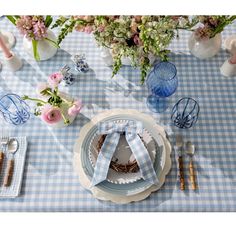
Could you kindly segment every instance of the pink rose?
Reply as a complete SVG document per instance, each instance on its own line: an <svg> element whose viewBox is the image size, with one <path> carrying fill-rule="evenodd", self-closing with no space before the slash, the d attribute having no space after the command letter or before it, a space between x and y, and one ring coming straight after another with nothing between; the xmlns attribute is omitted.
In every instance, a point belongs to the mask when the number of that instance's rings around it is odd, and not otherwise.
<svg viewBox="0 0 236 236"><path fill-rule="evenodd" d="M57 87L60 82L61 82L63 77L62 73L58 72L51 74L49 78L48 77L48 82L51 87L53 88Z"/></svg>
<svg viewBox="0 0 236 236"><path fill-rule="evenodd" d="M134 43L137 45L142 45L142 42L138 35L135 35L133 39Z"/></svg>
<svg viewBox="0 0 236 236"><path fill-rule="evenodd" d="M41 111L41 119L44 121L49 124L54 124L58 122L62 119L62 117L61 113L59 109L54 107L49 104L45 104L47 105L44 105Z"/></svg>
<svg viewBox="0 0 236 236"><path fill-rule="evenodd" d="M73 106L68 109L68 115L71 116L75 116L80 113L80 111L82 107L82 102L79 100L78 100L74 102Z"/></svg>
<svg viewBox="0 0 236 236"><path fill-rule="evenodd" d="M83 32L90 34L93 30L92 26L86 26L83 30Z"/></svg>
<svg viewBox="0 0 236 236"><path fill-rule="evenodd" d="M98 28L98 32L104 32L105 28L105 26L104 25L100 25Z"/></svg>

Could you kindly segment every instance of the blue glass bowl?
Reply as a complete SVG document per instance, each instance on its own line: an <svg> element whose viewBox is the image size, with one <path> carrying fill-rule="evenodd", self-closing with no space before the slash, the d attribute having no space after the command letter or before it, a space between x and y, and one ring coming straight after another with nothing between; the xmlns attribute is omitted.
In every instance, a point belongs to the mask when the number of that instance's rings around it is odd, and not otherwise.
<svg viewBox="0 0 236 236"><path fill-rule="evenodd" d="M197 122L200 109L200 108L197 102L192 98L188 97L183 97L185 98L180 99L174 106L172 110L171 120L173 121L174 125L180 128L190 128Z"/></svg>
<svg viewBox="0 0 236 236"><path fill-rule="evenodd" d="M2 115L6 122L16 125L24 124L30 117L30 108L18 95L14 94L6 94L0 98L0 111Z"/></svg>

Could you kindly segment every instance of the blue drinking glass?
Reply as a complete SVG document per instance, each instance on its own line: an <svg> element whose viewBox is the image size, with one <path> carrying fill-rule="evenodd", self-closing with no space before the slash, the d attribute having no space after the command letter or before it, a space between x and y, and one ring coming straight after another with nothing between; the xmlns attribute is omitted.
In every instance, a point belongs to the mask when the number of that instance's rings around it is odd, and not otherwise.
<svg viewBox="0 0 236 236"><path fill-rule="evenodd" d="M18 95L14 94L6 94L0 98L0 112L5 120L7 122L16 125L24 124L30 117L30 108Z"/></svg>
<svg viewBox="0 0 236 236"><path fill-rule="evenodd" d="M172 110L171 120L173 121L174 125L180 128L184 128L184 129L192 127L192 125L196 123L197 121L200 109L200 108L197 102L192 98L188 97L183 97L185 98L180 99L174 106Z"/></svg>
<svg viewBox="0 0 236 236"><path fill-rule="evenodd" d="M167 106L167 100L164 98L171 96L176 90L178 86L177 70L174 64L166 61L163 61L154 66L153 70L149 73L146 83L150 94L147 99L147 104L148 108L154 112L156 112L160 113L166 110Z"/></svg>

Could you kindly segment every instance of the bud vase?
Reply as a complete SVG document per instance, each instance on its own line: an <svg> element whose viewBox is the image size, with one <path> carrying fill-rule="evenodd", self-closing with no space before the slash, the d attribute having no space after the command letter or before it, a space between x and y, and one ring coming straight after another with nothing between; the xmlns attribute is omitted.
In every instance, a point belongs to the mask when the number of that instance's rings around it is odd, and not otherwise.
<svg viewBox="0 0 236 236"><path fill-rule="evenodd" d="M38 45L37 48L40 59L39 59L40 61L47 60L54 56L55 55L57 51L57 47L51 42L45 39L43 39L38 41ZM32 42L31 40L26 38L26 36L24 36L23 41L23 47L28 54L33 58L34 58L34 55ZM57 41L57 39L54 33L50 30L48 30L47 33L47 38L55 42Z"/></svg>
<svg viewBox="0 0 236 236"><path fill-rule="evenodd" d="M191 54L200 59L206 59L210 58L214 56L220 51L221 47L222 39L221 34L217 34L215 37L208 39L197 39L194 33L190 36L188 43L189 51L190 49Z"/></svg>

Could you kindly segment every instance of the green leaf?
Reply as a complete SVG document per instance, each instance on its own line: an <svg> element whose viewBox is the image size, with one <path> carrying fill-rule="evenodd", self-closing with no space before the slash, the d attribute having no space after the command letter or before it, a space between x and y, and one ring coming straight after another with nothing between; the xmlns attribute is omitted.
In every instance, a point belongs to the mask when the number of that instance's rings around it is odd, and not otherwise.
<svg viewBox="0 0 236 236"><path fill-rule="evenodd" d="M59 48L61 47L57 44L58 43L48 38L45 38L45 40L49 41L54 47Z"/></svg>
<svg viewBox="0 0 236 236"><path fill-rule="evenodd" d="M45 26L48 28L51 24L53 20L53 18L49 15L47 15L45 21Z"/></svg>
<svg viewBox="0 0 236 236"><path fill-rule="evenodd" d="M55 28L59 26L62 27L66 22L67 21L70 19L63 16L60 16L55 22L52 26L51 29Z"/></svg>
<svg viewBox="0 0 236 236"><path fill-rule="evenodd" d="M51 95L51 88L47 88L40 92L40 95L41 93L44 97L45 96Z"/></svg>
<svg viewBox="0 0 236 236"><path fill-rule="evenodd" d="M15 26L16 24L16 17L12 16L6 16L10 22L11 21Z"/></svg>
<svg viewBox="0 0 236 236"><path fill-rule="evenodd" d="M32 40L33 52L35 60L38 61L40 60L40 58L37 47L38 47L38 41L36 40Z"/></svg>

